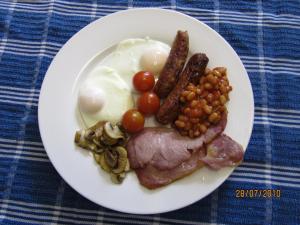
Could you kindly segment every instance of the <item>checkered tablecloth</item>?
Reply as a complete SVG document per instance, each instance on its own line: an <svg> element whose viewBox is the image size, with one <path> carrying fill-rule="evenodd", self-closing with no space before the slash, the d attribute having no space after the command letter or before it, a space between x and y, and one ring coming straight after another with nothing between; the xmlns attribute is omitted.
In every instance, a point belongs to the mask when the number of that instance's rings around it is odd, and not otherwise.
<svg viewBox="0 0 300 225"><path fill-rule="evenodd" d="M230 0L198 1L184 0L126 1L116 0L112 1L106 0L28 0L10 1L0 0L0 224L159 224L300 224L300 4L299 0L289 1L265 0L252 0L242 1ZM169 213L145 216L119 213L99 206L82 197L64 182L54 169L47 156L40 138L37 116L38 98L42 82L49 64L63 44L74 34L92 21L114 12L134 7L160 7L179 11L202 21L217 31L230 43L240 56L250 76L255 98L255 117L253 134L245 156L245 160L222 186L204 199L188 207ZM280 191L281 196L272 198L263 196L237 198L235 194L247 194L238 190L267 190Z"/></svg>

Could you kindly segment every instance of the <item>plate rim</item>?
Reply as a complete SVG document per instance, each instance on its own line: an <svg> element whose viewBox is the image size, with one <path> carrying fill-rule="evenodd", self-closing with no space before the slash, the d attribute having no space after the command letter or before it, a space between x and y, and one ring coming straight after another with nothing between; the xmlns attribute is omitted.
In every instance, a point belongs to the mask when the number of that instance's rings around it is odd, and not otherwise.
<svg viewBox="0 0 300 225"><path fill-rule="evenodd" d="M117 15L125 14L130 13L133 11L158 11L163 13L167 13L176 14L179 16L183 16L188 19L192 20L211 32L215 33L213 34L220 37L226 46L229 47L236 56L242 66L244 71L246 75L246 79L249 85L251 92L251 116L249 119L251 126L249 129L250 133L247 139L247 143L244 152L246 152L248 146L252 135L254 123L254 98L252 86L248 73L244 65L239 56L230 44L216 31L203 22L193 17L177 11L168 9L148 7L144 8L132 8L115 12L97 19L90 23L85 26L69 38L62 46L51 62L44 77L40 91L39 99L38 104L38 122L41 139L46 152L52 165L64 181L73 189L85 198L98 205L109 209L118 211L124 213L128 213L145 215L161 213L169 212L174 210L181 209L194 203L206 197L221 186L228 178L236 167L232 168L229 174L222 177L221 182L217 185L204 196L195 199L191 202L184 204L179 207L170 207L165 210L160 210L156 211L154 208L151 212L140 212L132 211L124 209L117 208L113 208L105 204L100 203L93 199L88 196L77 187L72 186L63 173L54 162L53 156L47 148L45 144L45 134L41 125L41 110L42 112L41 103L46 93L46 88L49 78L51 69L55 64L58 57L67 45L81 33L90 28L100 21L113 17Z"/></svg>

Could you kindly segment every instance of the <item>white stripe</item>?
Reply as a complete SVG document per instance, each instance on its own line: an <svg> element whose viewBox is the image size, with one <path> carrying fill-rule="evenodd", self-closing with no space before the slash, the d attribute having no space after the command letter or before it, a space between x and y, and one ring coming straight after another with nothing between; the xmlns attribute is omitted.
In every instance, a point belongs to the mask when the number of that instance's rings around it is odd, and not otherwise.
<svg viewBox="0 0 300 225"><path fill-rule="evenodd" d="M27 99L25 96L27 95L24 93L9 91L4 91L0 89L0 94L2 94L6 97L15 96L20 96ZM34 95L38 101L39 95L40 94L34 94Z"/></svg>
<svg viewBox="0 0 300 225"><path fill-rule="evenodd" d="M49 51L53 52L55 55L57 51L59 51L60 48L59 47L55 47L44 45L35 46L30 44L26 44L21 42L19 42L8 40L7 45L7 46L14 47L18 47L25 48L29 49L38 50L41 48L39 47L43 47Z"/></svg>
<svg viewBox="0 0 300 225"><path fill-rule="evenodd" d="M35 157L23 156L18 157L23 160L35 161L40 162L48 162L46 163L50 162L48 158L39 158ZM15 159L16 157L16 155L10 155L4 154L0 154L0 158L9 159ZM14 162L13 164L15 164Z"/></svg>
<svg viewBox="0 0 300 225"><path fill-rule="evenodd" d="M269 61L280 62L278 61L285 63L300 63L300 60L293 59L287 58L281 58L273 57L275 58L268 57L264 57L264 62ZM260 58L255 56L241 56L240 55L241 59L246 59L256 61L260 61Z"/></svg>
<svg viewBox="0 0 300 225"><path fill-rule="evenodd" d="M29 103L30 102L21 102L12 100L0 99L0 102L4 103L8 103L20 105L33 106L38 106L38 104L33 102Z"/></svg>
<svg viewBox="0 0 300 225"><path fill-rule="evenodd" d="M269 108L267 107L255 107L256 110L260 110L268 112L268 111L275 112L290 113L299 114L300 116L300 110L284 109Z"/></svg>
<svg viewBox="0 0 300 225"><path fill-rule="evenodd" d="M51 225L56 225L58 221L59 223L61 211L61 207L66 184L65 183L63 179L61 179L60 185L59 185L57 193L57 194L55 205L57 210L58 208L58 211L53 211L53 214L51 220ZM94 216L93 219L95 219Z"/></svg>
<svg viewBox="0 0 300 225"><path fill-rule="evenodd" d="M52 46L53 49L58 50L59 50L62 45L62 44L54 42L47 41L45 40L40 42L34 41L30 41L14 39L6 39L7 42L20 44L29 45L35 45L36 47L45 46L45 47L50 46L48 47Z"/></svg>
<svg viewBox="0 0 300 225"><path fill-rule="evenodd" d="M36 221L37 220L33 220L29 218L30 219L25 219L17 218L14 216L10 216L6 214L4 215L5 214L1 215L0 216L0 221L4 220L5 219L16 222L28 223L34 224L41 225L41 223Z"/></svg>
<svg viewBox="0 0 300 225"><path fill-rule="evenodd" d="M287 183L286 181L293 182L300 182L300 179L294 178L290 178L277 176L270 174L261 174L253 173L237 172L233 172L232 176L236 176L251 177L262 178L267 179L271 179L269 180L275 179L281 181L285 181ZM299 184L300 186L300 183Z"/></svg>
<svg viewBox="0 0 300 225"><path fill-rule="evenodd" d="M9 53L14 55L29 56L33 57L38 55L50 58L50 59L54 58L54 55L49 55L46 53L28 53L16 52L20 50L19 49L7 50L6 48L5 50L0 48L0 53Z"/></svg>
<svg viewBox="0 0 300 225"><path fill-rule="evenodd" d="M13 87L9 86L1 86L0 84L0 89L4 89L18 91L18 92L21 91L25 92L29 92L30 90L26 88ZM37 94L38 95L40 91L38 90L36 90Z"/></svg>
<svg viewBox="0 0 300 225"><path fill-rule="evenodd" d="M280 70L284 71L280 73L284 73L295 72L295 73L300 75L300 68L284 67L280 67L279 65L275 66L269 66L265 64L260 66L263 66L264 70L276 71L277 73ZM246 65L247 70L248 68L250 69L254 68L255 69L261 64L252 64L244 63L245 67Z"/></svg>
<svg viewBox="0 0 300 225"><path fill-rule="evenodd" d="M300 72L296 73L298 72L294 72L280 71L276 71L264 69L261 69L261 71L265 73L276 74L286 75L285 74L291 75L300 76ZM255 69L247 69L247 72L259 72L259 70Z"/></svg>
<svg viewBox="0 0 300 225"><path fill-rule="evenodd" d="M250 166L250 167L252 166L264 168L269 168L276 169L287 170L296 171L300 172L300 168L295 167L279 166L274 165L270 164L252 163L254 162L243 162L243 166L246 165L246 166Z"/></svg>
<svg viewBox="0 0 300 225"><path fill-rule="evenodd" d="M94 20L96 16L97 9L98 5L97 4L97 0L93 0L92 8L91 15L91 19Z"/></svg>
<svg viewBox="0 0 300 225"><path fill-rule="evenodd" d="M235 167L235 171L247 171L259 173L264 173L265 171L264 169L260 168L255 168L240 166L236 168ZM290 176L300 177L300 173L294 172L287 172L277 171L273 169L272 168L271 173L274 174Z"/></svg>
<svg viewBox="0 0 300 225"><path fill-rule="evenodd" d="M28 93L24 93L16 91L13 92L13 91L2 90L0 86L0 92L1 94L12 95L20 96L24 96ZM40 94L36 93L33 95L38 98L40 96L38 95Z"/></svg>
<svg viewBox="0 0 300 225"><path fill-rule="evenodd" d="M272 159L271 136L270 127L268 123L270 121L266 121L267 123L268 124L264 124L264 128L265 152L265 158L267 163L271 165ZM263 70L264 69L262 65L259 65L259 73L261 82L262 98L263 105L267 106L268 104L268 98L266 74ZM257 31L257 38L258 54L262 62L264 63L264 45L263 47L264 39L264 32L261 26L258 26ZM272 199L267 199L265 202L265 223L269 225L270 221L272 213ZM268 189L272 189L272 185L270 185L271 179L271 169L267 168L265 168L264 180L266 185ZM261 0L257 0L258 13L263 14L262 2ZM262 25L262 17L258 17L258 22L257 20L258 25Z"/></svg>
<svg viewBox="0 0 300 225"><path fill-rule="evenodd" d="M23 141L24 145L31 145L40 146L44 147L43 146L42 142L37 142L27 141ZM11 139L0 138L0 142L12 143L16 144L20 141L19 140L15 140Z"/></svg>
<svg viewBox="0 0 300 225"><path fill-rule="evenodd" d="M9 144L4 144L0 143L0 147L8 149L25 149L31 151L37 152L41 152L45 154L42 155L46 155L45 152L46 151L42 148L30 146L18 146L18 144L13 145Z"/></svg>
<svg viewBox="0 0 300 225"><path fill-rule="evenodd" d="M290 64L286 63L274 62L266 62L265 60L264 65L262 62L258 61L253 61L243 60L243 63L250 66L256 65L256 66L260 64L263 64L263 66L269 66L278 67L282 69L290 69L295 68L299 69L300 68L300 64L299 66L297 62Z"/></svg>
<svg viewBox="0 0 300 225"><path fill-rule="evenodd" d="M285 119L275 118L262 116L258 117L255 116L255 120L261 120L269 122L268 121L278 122L276 121L281 122L293 123L295 125L299 124L300 126L300 120L295 120Z"/></svg>
<svg viewBox="0 0 300 225"><path fill-rule="evenodd" d="M8 150L0 149L0 153L9 154L13 155L18 154L24 156L42 157L43 158L47 157L47 154L45 153L39 153L33 152L23 151L24 148L19 148L23 150L19 151L20 150ZM22 146L18 146L16 147L20 147Z"/></svg>
<svg viewBox="0 0 300 225"><path fill-rule="evenodd" d="M6 50L11 50L23 53L32 53L36 55L39 54L40 50L41 49L33 49L23 48L19 48L16 46L17 48L11 46L7 46L3 47L1 45L0 50L3 50L1 51L6 52ZM48 51L48 54L54 56L56 53L57 52Z"/></svg>
<svg viewBox="0 0 300 225"><path fill-rule="evenodd" d="M87 3L71 2L59 0L54 1L57 3L62 3L64 5L78 6L82 6L91 7L91 4ZM117 6L109 5L101 4L102 7L105 7L109 9L109 8L122 9L127 9L127 7L125 6Z"/></svg>
<svg viewBox="0 0 300 225"><path fill-rule="evenodd" d="M289 187L300 188L300 185L298 184L293 184L280 182L265 180L260 180L247 178L243 178L229 177L228 180L231 181L245 182L260 184L276 185L285 187Z"/></svg>
<svg viewBox="0 0 300 225"><path fill-rule="evenodd" d="M266 112L255 111L255 115L262 116L271 116L281 118L292 118L300 120L298 119L300 119L300 115L292 115L278 114Z"/></svg>
<svg viewBox="0 0 300 225"><path fill-rule="evenodd" d="M0 98L5 99L9 99L16 100L25 101L25 103L28 101L29 97L30 96L26 97L20 97L8 95L1 95L0 93ZM38 102L38 99L32 99L33 102Z"/></svg>
<svg viewBox="0 0 300 225"><path fill-rule="evenodd" d="M271 125L281 127L296 128L300 128L300 125L289 125L280 123L276 123L268 121L259 121L255 120L254 124L269 125Z"/></svg>

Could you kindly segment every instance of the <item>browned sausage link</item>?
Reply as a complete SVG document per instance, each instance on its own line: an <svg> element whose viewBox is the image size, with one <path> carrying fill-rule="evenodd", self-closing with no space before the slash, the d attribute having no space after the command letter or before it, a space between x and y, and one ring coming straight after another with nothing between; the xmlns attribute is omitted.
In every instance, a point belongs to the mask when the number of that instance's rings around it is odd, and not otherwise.
<svg viewBox="0 0 300 225"><path fill-rule="evenodd" d="M179 99L180 95L189 82L196 76L199 79L200 76L204 74L204 71L207 65L209 60L205 54L197 53L199 54L194 54L189 60L184 70L180 76L178 82L172 91L168 96L160 107L158 112L156 116L157 121L163 124L167 124L172 122L177 118L179 111Z"/></svg>
<svg viewBox="0 0 300 225"><path fill-rule="evenodd" d="M187 31L183 32L184 31L178 31L172 46L170 53L157 82L154 88L154 92L161 98L164 98L168 96L168 95L172 90L176 84L178 80L179 75L181 72L183 68L186 61L189 49L189 39Z"/></svg>

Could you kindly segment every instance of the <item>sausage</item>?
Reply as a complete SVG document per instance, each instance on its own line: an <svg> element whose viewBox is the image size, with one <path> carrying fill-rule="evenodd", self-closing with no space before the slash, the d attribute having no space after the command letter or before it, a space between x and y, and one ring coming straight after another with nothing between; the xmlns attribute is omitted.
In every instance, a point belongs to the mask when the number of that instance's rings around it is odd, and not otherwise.
<svg viewBox="0 0 300 225"><path fill-rule="evenodd" d="M207 56L201 53L197 53L192 56L189 60L184 70L180 76L178 82L174 88L168 96L160 107L156 115L156 120L162 124L167 124L173 122L177 118L179 111L180 107L179 103L179 99L182 92L189 82L197 80L199 81L200 77L204 74L204 72L209 60Z"/></svg>
<svg viewBox="0 0 300 225"><path fill-rule="evenodd" d="M164 66L157 82L154 88L154 92L161 98L164 98L168 96L168 95L172 90L176 84L178 80L179 74L181 73L187 58L189 49L189 39L187 31L183 32L184 31L178 31L172 46L170 53Z"/></svg>

